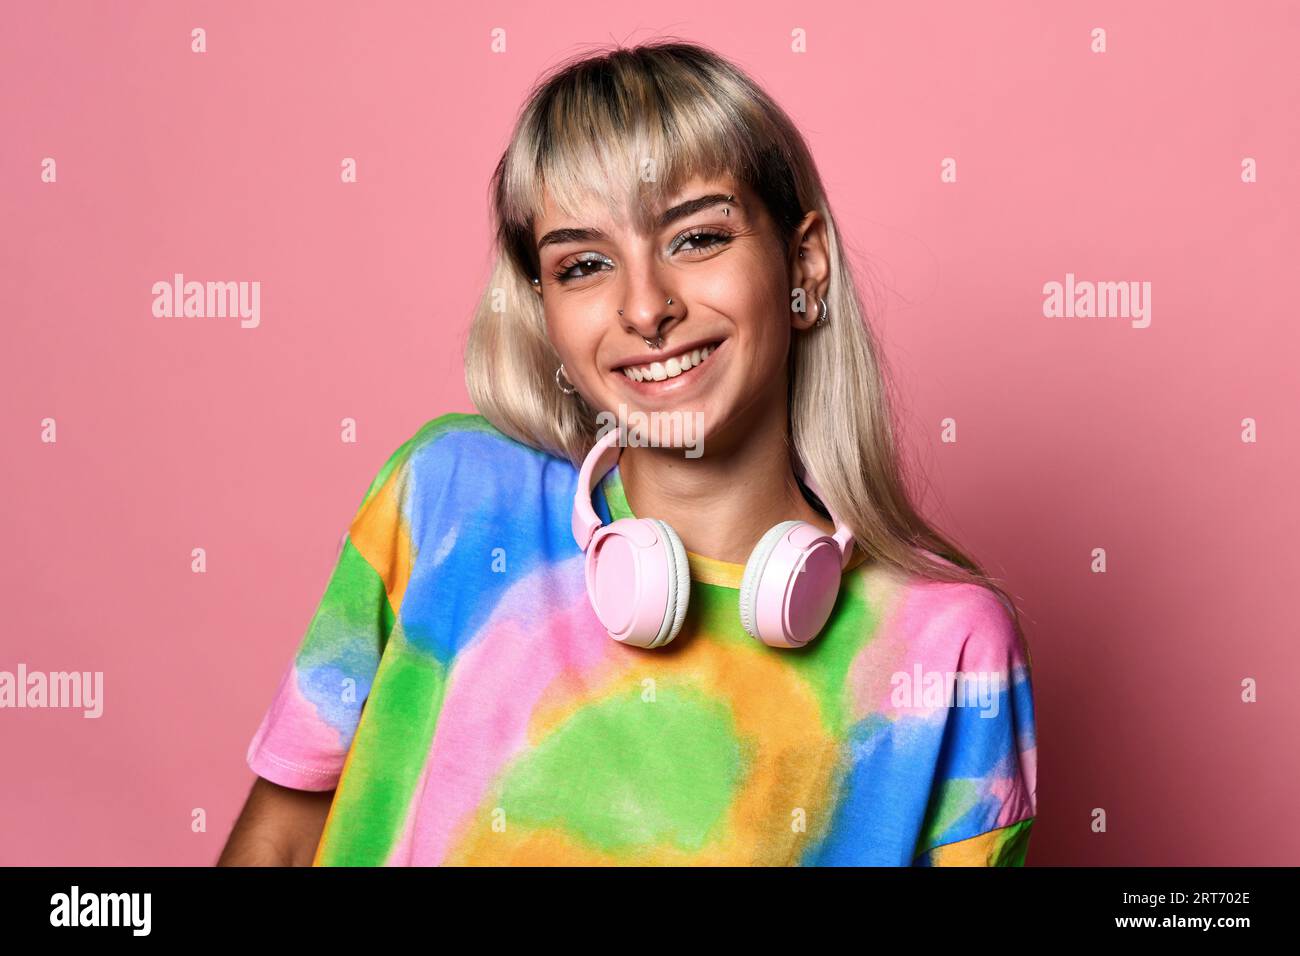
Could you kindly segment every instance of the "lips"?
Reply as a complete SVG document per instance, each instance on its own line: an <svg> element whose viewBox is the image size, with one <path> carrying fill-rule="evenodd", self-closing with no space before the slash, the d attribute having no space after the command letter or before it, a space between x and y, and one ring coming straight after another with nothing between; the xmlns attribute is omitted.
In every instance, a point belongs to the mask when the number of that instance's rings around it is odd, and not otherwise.
<svg viewBox="0 0 1300 956"><path fill-rule="evenodd" d="M693 354L707 349L714 350L725 341L725 337L714 338L710 337L670 343L664 349L638 353L616 362L610 367L614 372L630 368L635 368L642 371L650 367L656 362L666 366L669 359L676 359L680 366L684 360L694 366Z"/></svg>
<svg viewBox="0 0 1300 956"><path fill-rule="evenodd" d="M716 349L716 343L690 349L684 349L647 363L623 366L621 370L627 378L635 382L652 381L663 381L676 378L703 364Z"/></svg>
<svg viewBox="0 0 1300 956"><path fill-rule="evenodd" d="M712 368L720 361L725 363L728 358L716 356L719 351L727 352L728 338L717 340L700 340L692 344L666 348L662 352L614 367L610 374L618 378L622 387L644 402L679 401L689 395L695 395L717 377L717 371ZM697 352L701 354L698 363L694 360ZM675 374L668 373L675 368Z"/></svg>

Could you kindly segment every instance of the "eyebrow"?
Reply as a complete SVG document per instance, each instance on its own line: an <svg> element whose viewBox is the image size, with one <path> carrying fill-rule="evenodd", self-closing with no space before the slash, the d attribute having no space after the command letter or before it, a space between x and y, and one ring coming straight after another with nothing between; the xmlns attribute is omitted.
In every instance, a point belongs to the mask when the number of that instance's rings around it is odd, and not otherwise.
<svg viewBox="0 0 1300 956"><path fill-rule="evenodd" d="M714 193L685 201L664 211L658 218L655 224L656 230L662 229L674 222L711 206L726 202L739 206L740 204L733 194ZM548 244L559 244L574 242L600 241L609 238L603 231L593 228L561 228L549 231L540 238L537 245L539 251Z"/></svg>

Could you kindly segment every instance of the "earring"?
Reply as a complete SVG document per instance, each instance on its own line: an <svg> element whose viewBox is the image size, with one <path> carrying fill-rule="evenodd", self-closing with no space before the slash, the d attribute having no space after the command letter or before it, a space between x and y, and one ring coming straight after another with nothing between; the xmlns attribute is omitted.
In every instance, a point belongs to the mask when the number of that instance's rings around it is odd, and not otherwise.
<svg viewBox="0 0 1300 956"><path fill-rule="evenodd" d="M813 327L821 327L827 324L829 311L825 298L819 297L818 302L818 316Z"/></svg>
<svg viewBox="0 0 1300 956"><path fill-rule="evenodd" d="M538 277L532 277L531 281L533 285L538 285L540 282L540 278Z"/></svg>
<svg viewBox="0 0 1300 956"><path fill-rule="evenodd" d="M576 389L569 380L565 372L563 363L561 363L556 370L555 377L556 384L560 391L567 395L573 394ZM568 387L561 383L561 377L563 377L565 383L568 383Z"/></svg>

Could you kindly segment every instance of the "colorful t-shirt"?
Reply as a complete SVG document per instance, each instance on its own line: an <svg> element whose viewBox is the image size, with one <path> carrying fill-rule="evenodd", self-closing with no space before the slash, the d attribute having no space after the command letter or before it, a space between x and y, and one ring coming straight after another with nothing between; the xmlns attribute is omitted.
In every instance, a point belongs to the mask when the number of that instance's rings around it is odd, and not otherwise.
<svg viewBox="0 0 1300 956"><path fill-rule="evenodd" d="M586 597L583 556L572 537L570 520L578 473L572 464L506 437L479 415L449 414L430 421L388 459L363 498L318 608L246 753L253 772L284 787L335 792L314 865L1022 865L1036 808L1036 743L1028 657L1002 601L988 588L914 578L854 554L826 629L803 649L773 649L750 638L739 623L738 596L743 566L689 553L691 592L686 622L672 644L651 650L616 643L601 627ZM616 467L600 482L592 502L603 520L632 515Z"/></svg>

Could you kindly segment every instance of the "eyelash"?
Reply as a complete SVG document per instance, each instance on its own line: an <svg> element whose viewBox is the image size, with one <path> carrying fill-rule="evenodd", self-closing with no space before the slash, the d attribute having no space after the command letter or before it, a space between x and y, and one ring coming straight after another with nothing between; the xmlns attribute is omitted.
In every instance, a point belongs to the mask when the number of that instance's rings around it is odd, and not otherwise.
<svg viewBox="0 0 1300 956"><path fill-rule="evenodd" d="M698 247L685 251L690 252L705 252L717 246L726 245L735 237L729 232L711 227L700 227L691 229L678 235L669 246L674 252L686 241L705 237L719 240L702 247ZM566 275L574 268L588 262L609 263L608 258L597 253L592 253L560 267L551 274L558 283L568 283L580 278L589 277L582 275Z"/></svg>

